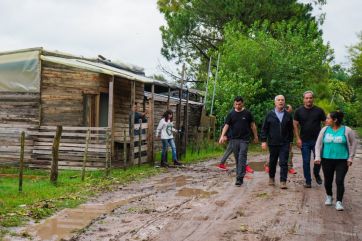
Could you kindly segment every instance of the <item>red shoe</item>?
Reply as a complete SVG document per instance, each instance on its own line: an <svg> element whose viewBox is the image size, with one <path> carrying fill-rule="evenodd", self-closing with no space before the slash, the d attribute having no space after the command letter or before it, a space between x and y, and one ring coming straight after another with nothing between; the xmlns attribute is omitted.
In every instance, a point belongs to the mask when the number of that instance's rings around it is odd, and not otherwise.
<svg viewBox="0 0 362 241"><path fill-rule="evenodd" d="M254 173L254 170L248 165L246 165L246 172L250 173Z"/></svg>
<svg viewBox="0 0 362 241"><path fill-rule="evenodd" d="M226 170L224 171L228 170L228 169L225 164L221 164L223 163L219 164L218 163L217 168L218 168L222 170Z"/></svg>
<svg viewBox="0 0 362 241"><path fill-rule="evenodd" d="M288 172L291 174L297 174L297 171L293 168L291 168Z"/></svg>
<svg viewBox="0 0 362 241"><path fill-rule="evenodd" d="M264 169L266 173L269 173L269 166L268 165L264 165Z"/></svg>

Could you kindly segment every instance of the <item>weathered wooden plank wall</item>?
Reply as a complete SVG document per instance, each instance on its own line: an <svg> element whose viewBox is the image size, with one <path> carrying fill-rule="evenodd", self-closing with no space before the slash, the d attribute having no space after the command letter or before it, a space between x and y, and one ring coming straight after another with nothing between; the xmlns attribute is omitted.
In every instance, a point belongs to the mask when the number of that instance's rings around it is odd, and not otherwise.
<svg viewBox="0 0 362 241"><path fill-rule="evenodd" d="M40 93L7 92L0 92L0 164L16 164L19 162L20 148L20 140L19 140L21 131L26 131L28 127L35 127L39 125L39 117ZM25 161L29 160L32 149L32 142L27 135L26 137L25 144L26 145L25 152Z"/></svg>
<svg viewBox="0 0 362 241"><path fill-rule="evenodd" d="M88 71L53 63L43 62L42 69L41 102L41 125L46 125L51 126L55 125L74 126L84 126L84 95L99 95L101 92L108 93L108 83L111 77L104 75Z"/></svg>
<svg viewBox="0 0 362 241"><path fill-rule="evenodd" d="M34 93L12 92L0 92L0 124L6 124L21 125L32 126L39 125L39 115L40 97L40 93Z"/></svg>

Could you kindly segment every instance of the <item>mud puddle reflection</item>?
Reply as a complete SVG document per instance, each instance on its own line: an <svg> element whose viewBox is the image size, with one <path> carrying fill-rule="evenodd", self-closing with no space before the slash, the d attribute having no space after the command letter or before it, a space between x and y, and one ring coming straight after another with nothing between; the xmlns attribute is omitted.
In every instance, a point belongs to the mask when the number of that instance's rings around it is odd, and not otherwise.
<svg viewBox="0 0 362 241"><path fill-rule="evenodd" d="M248 162L248 165L255 171L264 171L264 166L265 162Z"/></svg>
<svg viewBox="0 0 362 241"><path fill-rule="evenodd" d="M181 187L186 185L191 177L189 176L179 175L181 176L171 177L167 177L163 178L157 182L155 186L157 190L161 191L165 191L171 189L176 186L177 187Z"/></svg>
<svg viewBox="0 0 362 241"><path fill-rule="evenodd" d="M71 209L65 209L58 214L53 217L47 219L44 223L38 224L27 229L26 232L32 234L36 239L45 240L68 240L73 236L75 232L84 228L90 224L92 220L104 214L109 213L116 208L129 203L141 197L137 196L128 199L113 201L102 204L85 204L81 205L77 208Z"/></svg>
<svg viewBox="0 0 362 241"><path fill-rule="evenodd" d="M183 187L185 188L180 189L176 195L176 196L191 197L196 197L207 198L214 194L216 194L218 193L214 191L210 192L205 191L201 189L189 188Z"/></svg>

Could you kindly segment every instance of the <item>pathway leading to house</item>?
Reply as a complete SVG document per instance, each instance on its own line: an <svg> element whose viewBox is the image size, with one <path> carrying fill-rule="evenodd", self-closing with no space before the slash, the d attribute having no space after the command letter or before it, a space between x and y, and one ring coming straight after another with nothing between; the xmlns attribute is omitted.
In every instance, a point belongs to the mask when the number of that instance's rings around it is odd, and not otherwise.
<svg viewBox="0 0 362 241"><path fill-rule="evenodd" d="M294 164L298 174L289 176L288 190L280 190L278 181L275 187L268 186L268 177L261 166L266 156L255 156L249 158L252 166L257 170L252 174L248 174L242 187L234 186L235 171L224 172L215 168L217 160L211 160L181 169L170 169L167 173L125 186L120 186L118 191L104 194L75 209L65 210L39 224L29 226L24 229L35 240L77 240L81 241L108 240L154 240L177 241L186 240L190 241L251 240L273 241L292 240L328 240L343 241L362 240L362 150L361 141L358 147L358 155L346 178L346 191L344 201L345 211L338 212L332 207L324 206L325 189L314 182L312 190L303 188L302 164L300 150L294 149ZM29 240L26 238L12 238L9 240Z"/></svg>

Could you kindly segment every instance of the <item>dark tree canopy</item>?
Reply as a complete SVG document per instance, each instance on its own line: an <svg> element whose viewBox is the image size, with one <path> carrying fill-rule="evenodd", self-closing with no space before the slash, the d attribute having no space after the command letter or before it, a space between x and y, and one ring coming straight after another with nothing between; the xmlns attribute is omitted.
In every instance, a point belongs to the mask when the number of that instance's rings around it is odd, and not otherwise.
<svg viewBox="0 0 362 241"><path fill-rule="evenodd" d="M315 19L311 15L312 5L299 3L295 0L258 0L260 1L251 0L158 0L158 6L160 11L164 14L167 24L161 27L162 38L163 42L162 53L168 60L175 59L182 61L192 62L197 59L204 58L208 59L212 51L217 50L220 44L224 39L224 28L226 24L232 21L240 22L247 27L251 26L256 21L260 22L267 20L271 23L279 22L283 20L306 21L314 21Z"/></svg>

